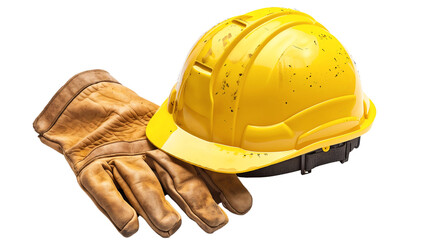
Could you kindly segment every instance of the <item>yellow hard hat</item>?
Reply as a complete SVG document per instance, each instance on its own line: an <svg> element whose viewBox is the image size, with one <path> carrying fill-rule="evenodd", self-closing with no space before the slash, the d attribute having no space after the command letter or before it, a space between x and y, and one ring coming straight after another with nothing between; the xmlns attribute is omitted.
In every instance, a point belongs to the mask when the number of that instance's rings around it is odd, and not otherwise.
<svg viewBox="0 0 426 240"><path fill-rule="evenodd" d="M154 145L171 155L186 162L209 170L226 173L239 173L251 171L288 160L293 158L323 148L325 152L330 146L355 139L369 130L376 114L375 106L362 91L358 74L353 61L339 41L309 15L295 10L280 8L266 8L231 18L217 25L201 37L190 53L177 83L172 90L169 97L150 121L147 127L147 136Z"/></svg>

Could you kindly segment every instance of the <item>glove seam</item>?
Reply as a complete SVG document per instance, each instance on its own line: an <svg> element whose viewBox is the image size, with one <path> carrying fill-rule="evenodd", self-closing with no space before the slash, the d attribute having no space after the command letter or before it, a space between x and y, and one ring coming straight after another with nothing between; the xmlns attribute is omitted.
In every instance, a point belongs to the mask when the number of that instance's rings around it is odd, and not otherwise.
<svg viewBox="0 0 426 240"><path fill-rule="evenodd" d="M131 156L144 155L145 153L146 152L136 153L130 153L126 154L126 152L119 152L121 153L117 153L106 155L101 156L91 159L81 167L80 168L78 171L76 169L76 176L80 176L80 174L87 166L96 161L105 158L110 158L122 156Z"/></svg>
<svg viewBox="0 0 426 240"><path fill-rule="evenodd" d="M85 158L74 164L76 168L77 175L79 175L81 171L91 163L96 160L103 158L109 157L124 156L130 156L143 155L148 151L153 150L155 149L147 149L133 152L126 150L119 152L113 152L96 155L90 158L90 154L95 151L95 150L105 146L122 143L128 143L143 142L147 142L147 144L149 148L151 144L146 137L144 138L143 138L131 141L120 141L104 143L104 144L97 147L93 149L87 154ZM78 172L76 164L84 162L81 166L78 167ZM70 153L66 153L67 156Z"/></svg>
<svg viewBox="0 0 426 240"><path fill-rule="evenodd" d="M145 137L142 138L130 141L126 141L122 140L113 142L107 142L103 144L98 146L90 151L86 156L84 159L87 159L90 155L93 152L97 149L105 146L114 144L119 143L132 143L140 141L147 140L147 138ZM94 156L96 157L100 156L98 155Z"/></svg>

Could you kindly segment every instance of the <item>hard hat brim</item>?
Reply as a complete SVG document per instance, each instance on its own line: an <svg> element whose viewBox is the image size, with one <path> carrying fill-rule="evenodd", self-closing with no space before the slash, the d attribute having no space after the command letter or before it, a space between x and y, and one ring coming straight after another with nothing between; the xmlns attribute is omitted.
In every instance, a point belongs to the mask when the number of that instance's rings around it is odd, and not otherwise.
<svg viewBox="0 0 426 240"><path fill-rule="evenodd" d="M315 150L321 148L347 141L360 136L370 129L376 114L376 109L372 101L367 98L364 100L369 101L369 110L365 116L365 120L353 131L334 137L321 140L299 149L295 149L287 151L263 152L251 151L237 147L220 144L204 140L189 133L178 126L174 123L173 115L169 113L167 104L169 99L164 102L149 122L146 131L147 136L151 143L165 152L183 161L205 169L217 172L232 174L251 171L284 161Z"/></svg>

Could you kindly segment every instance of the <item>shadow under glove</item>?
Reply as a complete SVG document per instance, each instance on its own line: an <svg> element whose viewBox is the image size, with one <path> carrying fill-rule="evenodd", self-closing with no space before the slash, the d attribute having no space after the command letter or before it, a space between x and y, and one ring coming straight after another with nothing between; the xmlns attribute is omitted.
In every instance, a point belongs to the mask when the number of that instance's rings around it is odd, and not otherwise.
<svg viewBox="0 0 426 240"><path fill-rule="evenodd" d="M75 75L59 90L34 122L34 128L38 133L41 141L64 155L75 174L80 185L98 207L110 220L123 236L132 236L139 228L138 215L142 216L155 232L164 237L172 235L181 225L181 217L165 198L163 190L182 208L184 212L206 232L211 233L225 225L228 221L227 214L216 204L220 202L230 211L237 214L245 214L252 206L252 196L241 183L236 175L211 172L176 159L159 150L148 141L145 134L146 125L156 111L158 106L140 97L129 89L121 85L104 70L91 70Z"/></svg>

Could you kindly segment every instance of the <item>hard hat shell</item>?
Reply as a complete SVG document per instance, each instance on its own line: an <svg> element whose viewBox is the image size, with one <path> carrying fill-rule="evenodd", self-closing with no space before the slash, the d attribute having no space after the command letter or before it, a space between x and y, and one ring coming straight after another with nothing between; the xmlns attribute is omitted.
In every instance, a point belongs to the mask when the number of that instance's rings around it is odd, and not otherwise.
<svg viewBox="0 0 426 240"><path fill-rule="evenodd" d="M201 37L188 56L181 75L170 95L150 121L147 128L147 136L154 145L177 158L194 165L214 171L226 173L238 173L250 171L290 159L317 149L353 139L368 131L375 117L376 110L373 104L362 91L358 75L353 61L339 41L309 15L295 10L279 8L265 8L229 19L217 25Z"/></svg>

